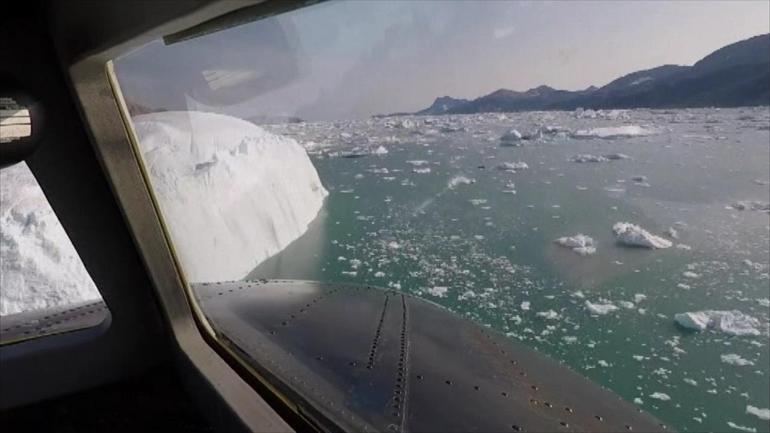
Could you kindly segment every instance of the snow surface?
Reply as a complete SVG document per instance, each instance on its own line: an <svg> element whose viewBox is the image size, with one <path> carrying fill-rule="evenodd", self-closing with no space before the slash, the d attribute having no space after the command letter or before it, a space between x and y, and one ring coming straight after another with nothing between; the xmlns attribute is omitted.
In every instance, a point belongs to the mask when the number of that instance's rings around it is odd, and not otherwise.
<svg viewBox="0 0 770 433"><path fill-rule="evenodd" d="M4 315L100 299L99 293L33 175L24 162L0 170L0 259L0 315Z"/></svg>
<svg viewBox="0 0 770 433"><path fill-rule="evenodd" d="M659 236L654 235L643 229L640 226L625 222L618 222L613 227L613 232L618 242L631 246L637 246L655 249L662 249L672 247L672 242Z"/></svg>
<svg viewBox="0 0 770 433"><path fill-rule="evenodd" d="M748 335L760 335L759 329L760 324L758 320L737 310L728 311L708 310L702 311L677 313L673 319L680 325L685 328L700 331L710 329L722 332L726 334L739 336Z"/></svg>
<svg viewBox="0 0 770 433"><path fill-rule="evenodd" d="M272 134L249 122L220 114L197 112L163 112L137 116L133 120L151 182L187 278L194 283L241 279L264 260L277 253L302 235L319 212L328 193L322 184L306 152L294 139Z"/></svg>

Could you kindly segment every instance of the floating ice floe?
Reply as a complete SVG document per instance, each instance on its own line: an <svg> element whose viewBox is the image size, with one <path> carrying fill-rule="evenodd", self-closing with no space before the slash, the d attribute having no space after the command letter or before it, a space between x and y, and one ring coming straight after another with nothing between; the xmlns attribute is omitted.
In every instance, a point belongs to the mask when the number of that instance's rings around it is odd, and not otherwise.
<svg viewBox="0 0 770 433"><path fill-rule="evenodd" d="M644 247L654 249L662 249L672 247L672 242L659 236L654 235L643 229L640 226L625 222L619 222L614 225L612 229L617 241L626 245Z"/></svg>
<svg viewBox="0 0 770 433"><path fill-rule="evenodd" d="M770 203L766 202L756 201L739 201L730 205L730 208L741 211L749 210L750 211L757 211L770 212Z"/></svg>
<svg viewBox="0 0 770 433"><path fill-rule="evenodd" d="M770 409L766 408L761 408L755 407L751 405L747 405L746 410L746 414L754 415L761 420L767 421L770 420Z"/></svg>
<svg viewBox="0 0 770 433"><path fill-rule="evenodd" d="M597 155L589 154L578 154L571 157L569 161L580 163L589 163L608 162L618 160L627 159L631 158L629 156L621 153L614 153L610 154Z"/></svg>
<svg viewBox="0 0 770 433"><path fill-rule="evenodd" d="M667 401L672 400L670 396L664 393L660 392L655 392L651 394L650 393L649 397L655 399L662 401Z"/></svg>
<svg viewBox="0 0 770 433"><path fill-rule="evenodd" d="M531 310L530 309L530 302L528 301L523 301L522 303L521 301L520 308L525 311Z"/></svg>
<svg viewBox="0 0 770 433"><path fill-rule="evenodd" d="M596 243L591 237L581 234L577 234L569 237L561 237L553 241L559 245L572 249L576 253L582 256L593 255L596 251Z"/></svg>
<svg viewBox="0 0 770 433"><path fill-rule="evenodd" d="M498 165L497 169L511 172L515 172L520 170L524 170L529 168L528 164L524 162L519 161L517 162L504 162Z"/></svg>
<svg viewBox="0 0 770 433"><path fill-rule="evenodd" d="M416 167L412 169L412 172L418 174L426 174L431 172L431 168L429 167Z"/></svg>
<svg viewBox="0 0 770 433"><path fill-rule="evenodd" d="M553 310L546 310L548 311L544 311L536 313L536 316L540 317L546 320L557 320L561 317L558 313Z"/></svg>
<svg viewBox="0 0 770 433"><path fill-rule="evenodd" d="M593 138L608 139L612 139L627 138L652 135L657 133L656 130L636 125L623 125L625 126L605 127L601 127L579 130L573 132L572 137L578 139L589 139Z"/></svg>
<svg viewBox="0 0 770 433"><path fill-rule="evenodd" d="M738 366L753 366L754 362L746 359L737 354L732 353L730 354L724 354L720 355L721 361L726 364Z"/></svg>
<svg viewBox="0 0 770 433"><path fill-rule="evenodd" d="M755 318L745 314L737 310L728 311L710 310L678 313L673 317L676 323L685 328L700 331L709 329L725 333L731 335L741 336L748 335L760 335L760 322Z"/></svg>
<svg viewBox="0 0 770 433"><path fill-rule="evenodd" d="M475 179L469 178L465 176L459 175L461 176L456 176L449 180L447 185L449 189L453 189L458 186L460 185L464 185L471 184L476 182Z"/></svg>
<svg viewBox="0 0 770 433"><path fill-rule="evenodd" d="M611 303L593 303L587 300L586 299L585 304L586 308L593 314L598 315L605 315L611 312L618 310L619 308L615 305Z"/></svg>
<svg viewBox="0 0 770 433"><path fill-rule="evenodd" d="M578 107L573 113L574 117L581 119L594 119L598 118L612 120L627 120L631 118L627 110L620 110L616 109L610 110L601 110L585 109Z"/></svg>
<svg viewBox="0 0 770 433"><path fill-rule="evenodd" d="M749 433L755 433L757 432L756 428L743 426L735 423L731 421L728 421L727 424L730 427L736 430L737 430Z"/></svg>

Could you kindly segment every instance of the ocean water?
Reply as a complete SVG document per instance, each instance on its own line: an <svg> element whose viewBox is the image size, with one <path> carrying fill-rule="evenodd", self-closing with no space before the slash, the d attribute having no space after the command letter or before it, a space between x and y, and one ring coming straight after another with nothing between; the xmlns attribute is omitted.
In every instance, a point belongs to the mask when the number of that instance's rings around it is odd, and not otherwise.
<svg viewBox="0 0 770 433"><path fill-rule="evenodd" d="M761 208L768 203L770 172L770 110L766 107L729 109L542 112L454 116L381 118L357 121L271 125L269 131L295 138L306 147L329 195L321 212L305 235L255 269L249 277L289 278L362 283L397 289L428 299L551 356L620 394L679 430L698 431L770 431L769 421L747 412L747 407L770 408L770 355L768 333L770 314L770 214ZM703 310L738 310L757 319L759 335L735 336L711 330L695 332L678 327L673 319L676 313ZM617 244L611 229L616 222L631 222L673 242L672 248L653 250ZM583 256L554 243L555 239L582 233L596 241L596 254ZM623 155L629 157L601 162L573 162L573 155ZM531 138L513 143L521 146L502 146L500 138L512 128ZM585 302L619 307L604 315L592 314ZM526 162L527 169L507 170L498 168L504 163Z"/></svg>

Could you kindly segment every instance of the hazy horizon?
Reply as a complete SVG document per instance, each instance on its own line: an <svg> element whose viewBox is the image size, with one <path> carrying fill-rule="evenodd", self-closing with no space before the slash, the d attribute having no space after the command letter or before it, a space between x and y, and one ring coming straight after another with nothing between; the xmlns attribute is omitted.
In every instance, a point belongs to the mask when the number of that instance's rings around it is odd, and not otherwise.
<svg viewBox="0 0 770 433"><path fill-rule="evenodd" d="M502 88L521 91L543 85L566 90L581 90L593 85L599 87L629 73L668 64L689 65L721 47L752 37L770 32L770 3L757 1L715 2L417 2L327 2L168 47L156 42L119 61L121 84L152 107L164 107L164 99L171 102L186 85L189 73L183 53L205 58L222 56L223 47L260 52L250 66L272 79L269 86L253 92L254 97L240 104L205 108L246 117L265 114L295 116L310 120L329 120L366 117L378 114L424 109L438 96L472 99ZM173 85L151 85L173 75ZM198 108L202 105L188 98L187 108Z"/></svg>

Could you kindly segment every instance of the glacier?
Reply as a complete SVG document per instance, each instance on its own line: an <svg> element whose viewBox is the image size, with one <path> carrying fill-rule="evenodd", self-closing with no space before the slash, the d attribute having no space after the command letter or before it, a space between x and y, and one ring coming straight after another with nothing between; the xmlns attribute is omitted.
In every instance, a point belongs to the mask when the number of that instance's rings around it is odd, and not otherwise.
<svg viewBox="0 0 770 433"><path fill-rule="evenodd" d="M186 277L190 282L207 282L242 279L261 262L277 253L305 233L310 223L316 218L328 194L304 148L292 138L271 133L250 122L220 114L190 111L171 111L139 115L132 119L145 165L156 197Z"/></svg>
<svg viewBox="0 0 770 433"><path fill-rule="evenodd" d="M100 295L63 228L33 175L24 162L0 170L0 268L0 316L100 299Z"/></svg>

